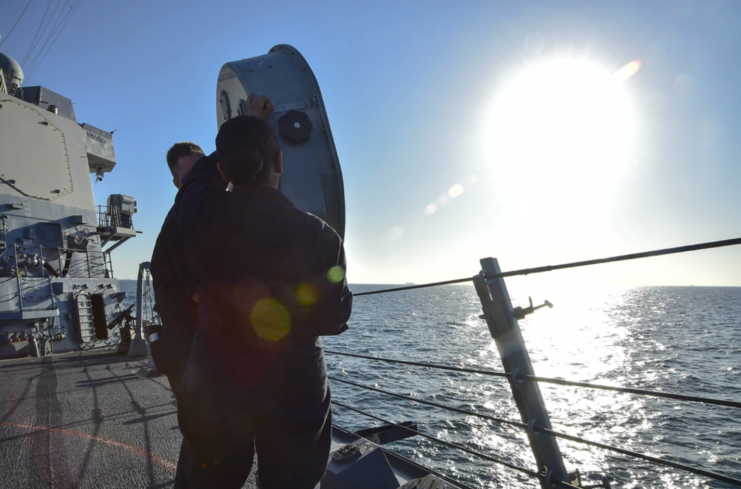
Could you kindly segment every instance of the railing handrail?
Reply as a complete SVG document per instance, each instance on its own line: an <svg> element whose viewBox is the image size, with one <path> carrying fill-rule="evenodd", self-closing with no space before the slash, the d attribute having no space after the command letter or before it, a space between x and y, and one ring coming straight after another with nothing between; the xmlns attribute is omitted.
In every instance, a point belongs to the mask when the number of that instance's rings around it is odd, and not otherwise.
<svg viewBox="0 0 741 489"><path fill-rule="evenodd" d="M541 273L565 269L644 258L702 250L737 245L741 245L741 238L730 239L683 246L629 254L597 259L573 262L557 265L552 265L521 269L493 274L486 274L482 277L486 280ZM385 293L402 291L470 282L480 277L475 276L430 283L364 292L352 294L357 297Z"/></svg>
<svg viewBox="0 0 741 489"><path fill-rule="evenodd" d="M649 390L572 381L562 379L527 375L523 377L518 376L518 380L524 380L570 386L604 390L678 400L689 402L693 402L737 408L741 408L741 402L712 398ZM444 365L368 356L324 349L325 353L384 362L429 368L464 373L470 373L511 379L513 374L506 372L499 372L490 370L448 366Z"/></svg>

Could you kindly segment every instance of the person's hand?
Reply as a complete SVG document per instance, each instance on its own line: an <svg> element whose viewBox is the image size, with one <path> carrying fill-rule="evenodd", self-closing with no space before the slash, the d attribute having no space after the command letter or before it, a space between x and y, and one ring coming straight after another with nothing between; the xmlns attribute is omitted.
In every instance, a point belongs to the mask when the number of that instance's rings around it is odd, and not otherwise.
<svg viewBox="0 0 741 489"><path fill-rule="evenodd" d="M252 93L249 93L246 102L247 110L246 115L251 116L255 116L267 121L267 119L274 109L274 105L272 101L265 96L256 96Z"/></svg>

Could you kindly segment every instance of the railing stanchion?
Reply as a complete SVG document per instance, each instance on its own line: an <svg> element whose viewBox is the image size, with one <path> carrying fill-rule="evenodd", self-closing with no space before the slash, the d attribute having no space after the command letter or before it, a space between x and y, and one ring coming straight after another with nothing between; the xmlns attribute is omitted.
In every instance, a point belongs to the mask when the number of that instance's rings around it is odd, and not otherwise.
<svg viewBox="0 0 741 489"><path fill-rule="evenodd" d="M135 335L131 342L129 349L128 356L133 357L149 355L147 341L144 336L143 326L144 322L143 318L144 312L143 308L144 284L144 272L149 270L150 262L141 262L139 268L137 283L136 318L135 323Z"/></svg>
<svg viewBox="0 0 741 489"><path fill-rule="evenodd" d="M496 343L505 371L512 374L509 380L513 395L523 422L539 429L545 428L551 429L550 419L537 382L524 381L525 375L534 375L534 370L521 333L503 278L484 279L484 276L491 276L501 273L497 260L492 257L480 260L483 271L474 281L475 287L481 301L485 318L491 334ZM554 487L556 481L570 482L556 438L552 436L530 429L527 434L539 471L551 475L550 480L541 480L541 485L544 489Z"/></svg>

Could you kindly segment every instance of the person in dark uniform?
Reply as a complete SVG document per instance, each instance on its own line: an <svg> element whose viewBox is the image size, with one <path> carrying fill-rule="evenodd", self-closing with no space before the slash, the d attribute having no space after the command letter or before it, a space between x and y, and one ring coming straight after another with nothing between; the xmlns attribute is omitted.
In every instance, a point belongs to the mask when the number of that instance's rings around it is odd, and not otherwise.
<svg viewBox="0 0 741 489"><path fill-rule="evenodd" d="M182 238L172 206L168 213L156 241L150 264L155 298L155 309L161 320L161 329L156 340L150 342L150 351L158 373L166 375L177 402L179 424L183 424L183 405L180 390L181 379L186 367L198 319L196 307L197 293L189 272L182 244ZM189 174L195 163L202 159L211 161L211 166L216 165L216 152L206 157L200 146L188 141L175 143L167 152L166 160L173 177L173 184L180 190L183 178ZM265 119L273 112L273 103L267 97L248 94L248 113ZM212 178L220 180L220 176L215 172Z"/></svg>
<svg viewBox="0 0 741 489"><path fill-rule="evenodd" d="M182 239L172 207L168 213L156 241L150 264L155 298L155 310L159 314L162 324L157 340L150 343L150 350L158 372L167 376L176 399L180 401L179 394L180 380L185 369L197 323L196 298L196 290L190 276L182 245ZM207 157L199 145L188 141L174 144L167 152L166 160L173 177L173 184L180 190L183 179L189 174L195 163L201 159L211 159L211 166L216 165L216 152ZM266 97L249 94L247 101L249 114L266 119L273 112L273 102ZM178 415L180 419L182 410L179 401L178 406ZM218 174L214 173L213 178L221 180Z"/></svg>
<svg viewBox="0 0 741 489"><path fill-rule="evenodd" d="M172 208L168 213L156 241L150 265L150 271L153 277L153 286L155 297L155 309L161 319L162 327L156 340L150 342L151 353L158 372L167 376L174 395L178 399L180 380L185 368L197 322L196 304L191 298L196 291L190 279L182 246L182 240ZM196 161L205 157L202 148L191 142L180 142L172 146L168 152L166 159L173 176L173 184L180 189L182 178L189 173Z"/></svg>
<svg viewBox="0 0 741 489"><path fill-rule="evenodd" d="M331 441L331 418L330 395L320 335L336 335L346 330L352 307L352 295L347 286L344 248L338 234L322 220L298 209L278 190L283 158L273 129L258 117L238 116L224 123L216 139L218 162L202 158L184 180L175 207L187 262L198 293L198 325L182 386L187 420L181 428L186 435L178 463L175 488L240 488L249 474L255 448L258 456L258 476L262 489L308 489L317 487L326 469ZM218 172L224 179L216 184L213 177ZM231 191L224 191L228 181L233 186Z"/></svg>

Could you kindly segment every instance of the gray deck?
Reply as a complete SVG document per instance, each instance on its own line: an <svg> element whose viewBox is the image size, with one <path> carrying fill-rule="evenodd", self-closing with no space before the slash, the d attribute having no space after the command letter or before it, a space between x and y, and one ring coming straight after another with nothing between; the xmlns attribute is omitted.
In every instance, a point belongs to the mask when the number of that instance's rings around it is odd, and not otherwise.
<svg viewBox="0 0 741 489"><path fill-rule="evenodd" d="M181 442L176 415L176 405L166 377L148 378L138 373L146 364L146 360L136 360L107 353L86 352L40 358L0 361L0 488L159 488L172 486ZM255 487L249 480L245 487Z"/></svg>

